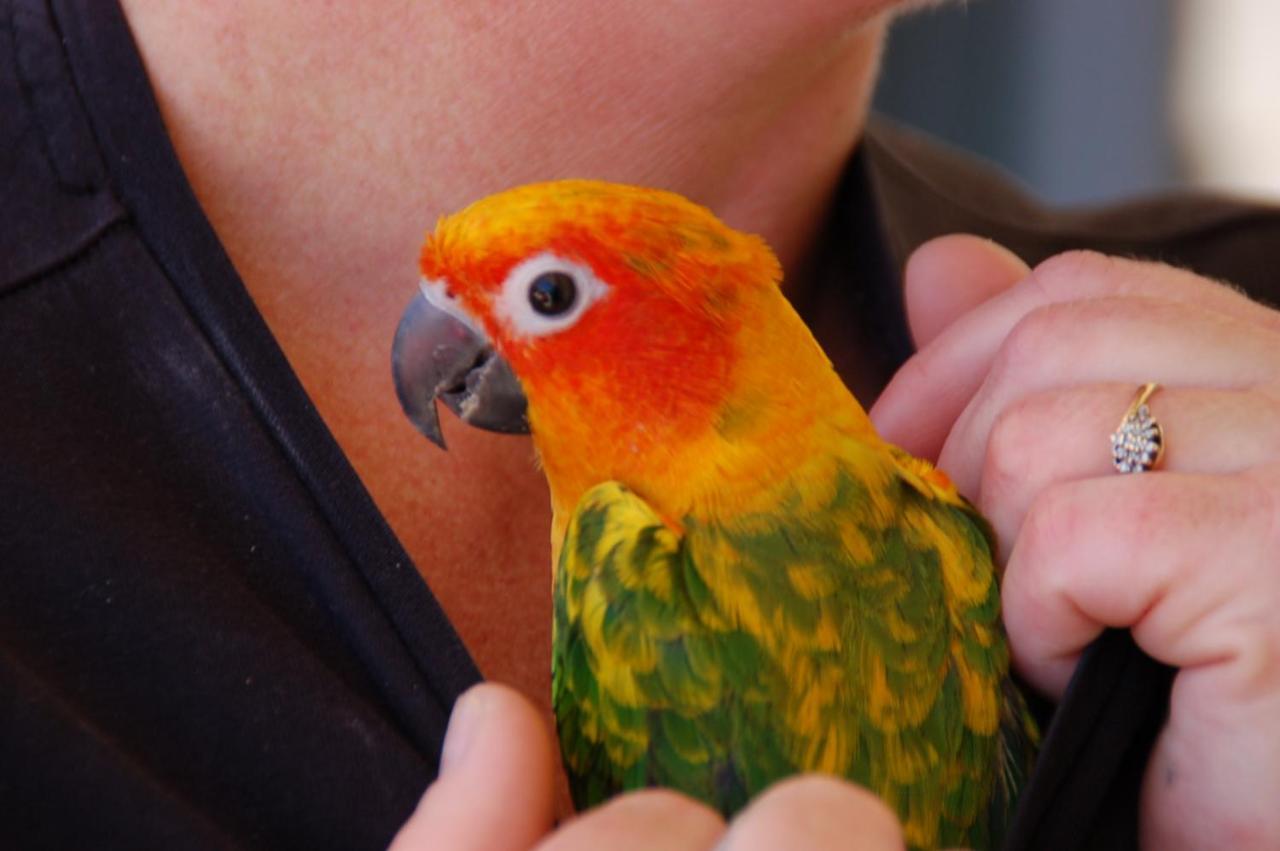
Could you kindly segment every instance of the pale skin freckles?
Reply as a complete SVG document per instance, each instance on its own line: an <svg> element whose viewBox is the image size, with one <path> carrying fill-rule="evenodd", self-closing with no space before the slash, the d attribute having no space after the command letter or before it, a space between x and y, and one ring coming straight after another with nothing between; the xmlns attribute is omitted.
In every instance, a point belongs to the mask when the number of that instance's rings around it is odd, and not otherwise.
<svg viewBox="0 0 1280 851"><path fill-rule="evenodd" d="M398 408L388 371L390 340L401 311L414 292L416 249L437 216L490 191L533 180L576 175L674 188L714 207L733 225L766 235L786 263L801 257L863 122L888 2L638 4L438 3L325 4L321 15L289 17L289 7L263 4L181 4L127 0L126 7L177 150L201 204L306 390L487 677L512 684L548 710L550 619L550 504L528 440L477 432L445 416L446 455L415 433Z"/></svg>

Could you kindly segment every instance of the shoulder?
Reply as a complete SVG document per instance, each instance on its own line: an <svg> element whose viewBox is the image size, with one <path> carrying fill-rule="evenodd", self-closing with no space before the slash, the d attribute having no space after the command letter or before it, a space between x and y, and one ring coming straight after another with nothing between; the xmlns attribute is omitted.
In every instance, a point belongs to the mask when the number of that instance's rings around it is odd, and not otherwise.
<svg viewBox="0 0 1280 851"><path fill-rule="evenodd" d="M585 578L591 573L602 569L611 572L619 565L641 564L673 556L680 549L680 533L665 521L651 505L624 485L615 481L607 481L595 486L583 494L570 518L559 560L560 566L570 577Z"/></svg>
<svg viewBox="0 0 1280 851"><path fill-rule="evenodd" d="M1258 299L1280 301L1280 282L1272 272L1280 260L1280 207L1246 200L1193 192L1150 197L1109 206L1054 208L1039 201L998 168L913 131L879 118L873 119L864 138L863 148L881 222L898 267L916 246L936 236L956 232L974 233L1003 243L1032 265L1054 254L1079 248L1162 261L1238 285Z"/></svg>

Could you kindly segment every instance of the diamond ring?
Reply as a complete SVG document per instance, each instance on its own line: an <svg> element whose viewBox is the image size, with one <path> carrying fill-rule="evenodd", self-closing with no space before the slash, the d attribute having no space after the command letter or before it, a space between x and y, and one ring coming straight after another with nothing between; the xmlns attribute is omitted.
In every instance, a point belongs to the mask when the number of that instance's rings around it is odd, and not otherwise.
<svg viewBox="0 0 1280 851"><path fill-rule="evenodd" d="M1147 401L1158 388L1159 384L1153 382L1142 385L1115 432L1110 436L1113 466L1121 473L1137 473L1149 471L1158 465L1163 455L1164 447L1163 431L1159 423L1151 414Z"/></svg>

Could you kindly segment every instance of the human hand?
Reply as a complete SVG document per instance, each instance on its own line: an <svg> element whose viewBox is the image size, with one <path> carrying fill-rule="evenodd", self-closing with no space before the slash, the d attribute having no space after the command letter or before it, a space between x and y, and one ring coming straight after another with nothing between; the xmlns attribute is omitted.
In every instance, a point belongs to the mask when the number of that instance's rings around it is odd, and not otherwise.
<svg viewBox="0 0 1280 851"><path fill-rule="evenodd" d="M532 705L512 689L484 683L467 692L455 708L446 737L440 775L428 789L418 807L392 843L391 851L445 850L456 851L522 851L536 846L541 851L573 851L577 849L647 849L744 851L794 847L821 850L889 851L904 848L900 827L886 806L865 790L831 778L808 776L780 783L767 791L727 827L719 815L701 804L670 791L650 790L627 794L564 823L557 829L554 825L554 745L549 731Z"/></svg>
<svg viewBox="0 0 1280 851"><path fill-rule="evenodd" d="M1082 253L1062 254L1031 271L1002 249L971 237L946 237L923 246L910 261L906 277L908 312L921 351L904 366L871 411L885 438L935 459L992 522L1002 546L1004 610L1015 666L1031 684L1059 698L1082 650L1105 626L1128 627L1144 652L1177 668L1169 717L1146 770L1141 816L1142 843L1150 848L1280 848L1280 576L1280 316L1224 286L1171 267ZM1121 476L1111 466L1109 438L1142 382L1161 383L1149 405L1165 431L1166 455L1157 472Z"/></svg>

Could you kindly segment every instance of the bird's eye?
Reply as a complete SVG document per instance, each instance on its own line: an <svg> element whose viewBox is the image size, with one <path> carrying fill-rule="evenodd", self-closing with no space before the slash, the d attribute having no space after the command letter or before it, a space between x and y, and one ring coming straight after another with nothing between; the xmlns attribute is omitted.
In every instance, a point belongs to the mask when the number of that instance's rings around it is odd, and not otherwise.
<svg viewBox="0 0 1280 851"><path fill-rule="evenodd" d="M577 299L577 285L572 275L563 271L547 271L535 277L529 286L528 297L530 305L539 314L550 317L562 315L572 309Z"/></svg>
<svg viewBox="0 0 1280 851"><path fill-rule="evenodd" d="M494 303L494 316L516 337L533 338L559 333L573 326L591 309L592 305L608 293L610 287L597 277L593 269L584 263L547 252L543 252L524 259L509 270L500 285Z"/></svg>

